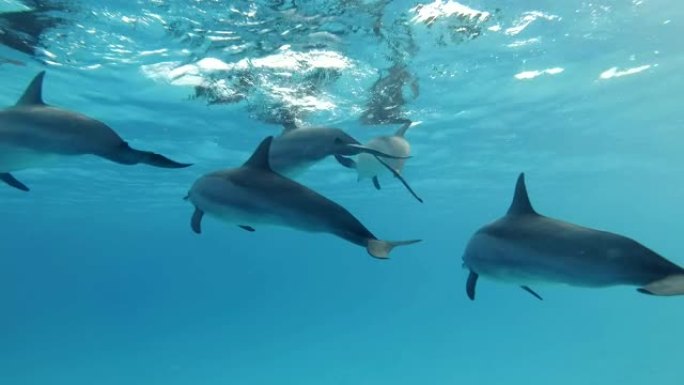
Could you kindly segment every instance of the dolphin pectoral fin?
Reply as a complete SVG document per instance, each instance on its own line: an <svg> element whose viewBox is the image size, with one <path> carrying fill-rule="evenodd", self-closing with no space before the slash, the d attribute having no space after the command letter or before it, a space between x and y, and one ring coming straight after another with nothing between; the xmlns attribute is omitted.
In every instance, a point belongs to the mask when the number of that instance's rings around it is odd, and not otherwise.
<svg viewBox="0 0 684 385"><path fill-rule="evenodd" d="M535 297L540 300L543 300L543 298L537 293L529 287L524 285L521 286L521 288Z"/></svg>
<svg viewBox="0 0 684 385"><path fill-rule="evenodd" d="M0 180L4 182L10 186L25 192L29 191L29 188L24 184L18 180L13 176L9 173L0 173Z"/></svg>
<svg viewBox="0 0 684 385"><path fill-rule="evenodd" d="M191 227L193 231L197 234L201 234L201 222L204 215L204 212L198 208L195 208L195 210L193 213L191 220Z"/></svg>
<svg viewBox="0 0 684 385"><path fill-rule="evenodd" d="M466 288L466 293L469 299L471 300L475 300L476 288L477 283L479 276L479 275L471 270L467 279Z"/></svg>
<svg viewBox="0 0 684 385"><path fill-rule="evenodd" d="M401 175L400 173L385 162L383 160L376 156L375 158L397 178L414 197L417 200L421 203L423 203L423 202L422 198L420 198Z"/></svg>
<svg viewBox="0 0 684 385"><path fill-rule="evenodd" d="M334 156L338 163L347 168L354 169L358 168L355 160L341 155L334 155Z"/></svg>
<svg viewBox="0 0 684 385"><path fill-rule="evenodd" d="M636 290L641 293L658 296L663 296L684 295L684 274L674 274L648 284Z"/></svg>
<svg viewBox="0 0 684 385"><path fill-rule="evenodd" d="M249 232L253 232L256 230L252 227L247 225L239 225L237 226Z"/></svg>
<svg viewBox="0 0 684 385"><path fill-rule="evenodd" d="M372 178L372 182L374 186L377 190L381 190L381 186L379 182L379 180L377 176L373 176Z"/></svg>
<svg viewBox="0 0 684 385"><path fill-rule="evenodd" d="M132 148L124 141L117 149L118 150L105 154L97 154L116 163L127 165L132 165L142 163L161 168L183 168L191 166L193 164L176 162L162 155L153 152L137 150Z"/></svg>
<svg viewBox="0 0 684 385"><path fill-rule="evenodd" d="M396 156L392 155L370 148L366 147L362 145L354 144L345 144L350 150L351 148L352 155L357 155L361 153L365 153L379 157L393 159L410 159L412 156Z"/></svg>
<svg viewBox="0 0 684 385"><path fill-rule="evenodd" d="M396 241L386 241L375 239L369 239L366 247L369 254L373 257L380 259L388 259L390 253L395 247L400 246L408 245L420 242L423 240Z"/></svg>

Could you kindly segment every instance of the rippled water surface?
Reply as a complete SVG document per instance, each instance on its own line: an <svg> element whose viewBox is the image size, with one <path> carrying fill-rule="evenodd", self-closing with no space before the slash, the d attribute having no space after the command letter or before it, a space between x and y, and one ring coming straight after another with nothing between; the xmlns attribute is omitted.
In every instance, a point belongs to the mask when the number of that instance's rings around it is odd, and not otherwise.
<svg viewBox="0 0 684 385"><path fill-rule="evenodd" d="M194 165L181 171L122 166L93 157L78 157L40 168L13 173L33 190L26 194L1 184L0 303L0 384L549 384L680 384L683 305L681 298L644 297L629 287L583 289L558 286L538 286L545 299L539 302L514 286L482 280L476 302L467 300L461 257L467 240L477 228L505 213L517 174L525 171L533 204L543 214L631 236L678 263L684 265L684 246L681 242L684 189L684 114L680 94L684 87L684 5L675 0L589 1L392 1L388 0L252 1L116 1L0 0L0 105L12 106L35 74L45 69L44 101L103 120L135 147L150 149ZM242 164L263 137L281 133L283 125L340 127L362 142L394 131L405 121L418 123L407 132L413 154L403 174L426 203L417 203L393 177L383 176L381 191L328 158L297 179L344 206L383 239L423 238L424 242L396 250L389 261L371 260L363 249L330 236L269 227L248 233L208 219L201 237L189 231L190 205L182 199L195 179L206 172Z"/></svg>

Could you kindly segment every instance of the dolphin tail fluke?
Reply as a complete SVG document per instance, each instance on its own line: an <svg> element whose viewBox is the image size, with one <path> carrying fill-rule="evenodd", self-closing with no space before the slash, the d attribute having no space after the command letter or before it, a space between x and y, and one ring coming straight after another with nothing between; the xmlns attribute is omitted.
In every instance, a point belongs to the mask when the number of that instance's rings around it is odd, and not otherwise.
<svg viewBox="0 0 684 385"><path fill-rule="evenodd" d="M143 151L131 148L126 142L114 153L104 155L102 156L117 163L128 165L140 164L141 163L161 168L183 168L191 166L193 164L187 163L183 163L177 162L157 153L147 151Z"/></svg>
<svg viewBox="0 0 684 385"><path fill-rule="evenodd" d="M659 296L665 296L684 295L684 274L674 274L648 284L642 287L637 289L640 293Z"/></svg>
<svg viewBox="0 0 684 385"><path fill-rule="evenodd" d="M400 246L408 245L420 242L421 240L397 241L387 241L372 239L368 241L367 250L370 255L376 258L381 259L387 259L390 253L395 247Z"/></svg>

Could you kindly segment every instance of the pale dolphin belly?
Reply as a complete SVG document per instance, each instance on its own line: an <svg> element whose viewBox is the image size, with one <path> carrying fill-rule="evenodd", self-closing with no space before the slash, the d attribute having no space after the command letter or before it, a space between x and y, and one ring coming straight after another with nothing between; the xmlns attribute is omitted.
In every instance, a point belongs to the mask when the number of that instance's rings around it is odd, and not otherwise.
<svg viewBox="0 0 684 385"><path fill-rule="evenodd" d="M392 156L407 157L410 155L410 146L404 138L392 136L394 137L384 137L376 138L368 142L365 146ZM369 178L375 176L384 174L390 172L372 154L362 153L357 156L357 170L360 178ZM399 172L403 169L406 159L383 158L383 162Z"/></svg>

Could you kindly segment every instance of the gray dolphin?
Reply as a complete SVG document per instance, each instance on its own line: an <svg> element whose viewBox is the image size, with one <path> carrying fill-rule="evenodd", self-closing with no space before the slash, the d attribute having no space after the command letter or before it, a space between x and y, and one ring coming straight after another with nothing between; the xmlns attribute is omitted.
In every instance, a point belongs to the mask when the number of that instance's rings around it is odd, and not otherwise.
<svg viewBox="0 0 684 385"><path fill-rule="evenodd" d="M50 106L43 102L42 87L45 71L41 71L35 77L15 105L0 111L0 179L11 186L27 192L29 188L12 176L9 172L35 167L42 167L61 157L91 154L122 164L129 165L143 163L158 167L169 168L183 168L191 165L176 162L156 153L133 149L116 133L105 124L78 113Z"/></svg>
<svg viewBox="0 0 684 385"><path fill-rule="evenodd" d="M337 161L348 168L355 162L347 157L357 155L361 153L367 153L381 157L403 159L407 157L401 156L393 156L380 151L362 146L359 142L341 129L328 127L298 128L291 126L286 126L281 135L274 138L270 153L270 165L277 172L290 177L296 177L314 164L329 156L334 156Z"/></svg>
<svg viewBox="0 0 684 385"><path fill-rule="evenodd" d="M464 265L470 270L466 290L470 300L474 299L477 280L480 275L517 284L540 299L542 298L526 285L538 282L552 282L584 287L602 287L620 285L636 285L641 293L664 296L684 294L684 269L666 259L634 240L617 234L583 227L540 215L533 208L529 200L523 173L518 178L512 203L506 215L494 222L479 229L470 240L463 255Z"/></svg>
<svg viewBox="0 0 684 385"><path fill-rule="evenodd" d="M403 241L385 241L377 239L364 225L343 207L306 187L273 171L269 163L269 149L274 138L270 136L263 140L249 160L240 167L214 172L200 177L192 186L186 198L194 205L195 210L191 220L191 226L194 232L201 233L201 221L205 213L228 223L234 224L248 231L255 231L252 225L271 225L288 227L310 232L321 232L333 234L352 243L365 247L370 255L377 258L386 258L394 247L419 242L419 240Z"/></svg>
<svg viewBox="0 0 684 385"><path fill-rule="evenodd" d="M401 174L405 163L406 159L410 157L410 144L405 138L405 134L408 129L414 125L420 124L409 121L401 126L393 135L380 136L372 139L363 146L377 150L387 154L397 156L397 159L388 159L384 160L372 154L362 153L358 155L356 162L352 165L357 171L359 180L366 178L371 178L375 189L381 190L379 176L382 172L387 171L394 175L419 202L423 203L423 201L415 192Z"/></svg>

